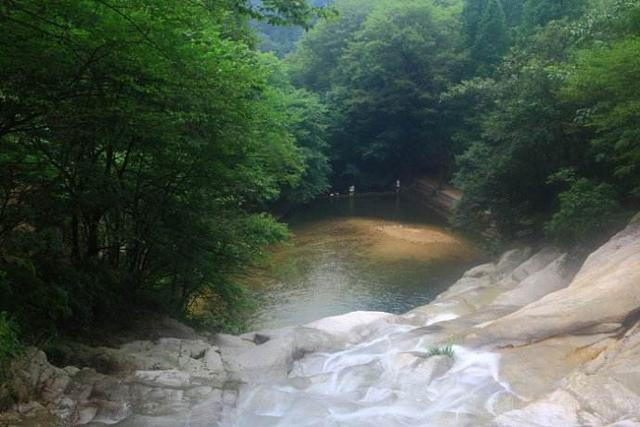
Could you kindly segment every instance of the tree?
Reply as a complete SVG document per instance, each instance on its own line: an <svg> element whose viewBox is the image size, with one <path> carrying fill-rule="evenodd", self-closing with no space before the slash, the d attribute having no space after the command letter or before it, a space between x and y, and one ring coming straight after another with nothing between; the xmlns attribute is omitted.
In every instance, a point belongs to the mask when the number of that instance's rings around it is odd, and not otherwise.
<svg viewBox="0 0 640 427"><path fill-rule="evenodd" d="M492 228L508 238L530 232L541 235L545 222L547 232L568 239L602 228L603 221L585 216L607 216L617 208L617 198L621 195L630 201L637 197L638 131L633 118L637 116L635 84L638 52L637 35L640 21L637 2L619 1L597 6L580 19L552 21L532 32L512 49L489 85L477 80L450 91L453 101L473 95L477 99L480 91L483 109L475 110L454 133L467 149L458 159L456 181L466 192L457 210L457 224L483 229ZM568 168L577 176L569 189L548 178ZM573 16L581 9L566 2L558 2L563 8L562 17ZM573 221L576 228L572 231L570 226Z"/></svg>
<svg viewBox="0 0 640 427"><path fill-rule="evenodd" d="M611 220L619 209L616 192L612 186L604 183L596 184L588 179L569 176L563 181L569 184L569 188L558 195L559 203L559 208L545 225L545 231L548 236L562 243L576 244L581 243L588 243L593 240L594 236L606 231L614 221ZM562 171L560 175L566 175L566 171Z"/></svg>
<svg viewBox="0 0 640 427"><path fill-rule="evenodd" d="M458 209L457 224L478 229L495 228L502 236L513 237L524 232L541 232L540 218L549 214L553 208L558 189L547 184L548 177L562 168L575 166L589 170L590 163L586 159L587 144L585 135L572 120L574 106L561 100L559 93L562 86L562 62L568 58L571 43L567 28L560 25L551 25L531 39L527 50L516 50L509 56L497 75L495 84L486 86L488 110L481 110L473 120L479 133L465 133L467 151L458 158L458 169L455 182L466 192Z"/></svg>
<svg viewBox="0 0 640 427"><path fill-rule="evenodd" d="M516 39L516 28L521 25L522 18L523 0L465 0L464 7L461 17L465 36L465 43L469 51L471 62L466 78L471 78L479 76L486 77L492 75L495 69Z"/></svg>
<svg viewBox="0 0 640 427"><path fill-rule="evenodd" d="M286 96L287 110L290 115L290 131L294 137L300 150L304 164L304 171L298 183L292 187L283 189L283 198L289 205L309 202L324 192L329 188L329 176L331 172L331 168L329 164L327 136L328 122L329 118L325 105L320 101L318 96L304 90L293 90Z"/></svg>
<svg viewBox="0 0 640 427"><path fill-rule="evenodd" d="M608 46L598 46L580 51L576 57L576 68L571 74L564 92L566 97L579 105L576 118L580 124L594 131L592 142L598 162L605 168L613 172L611 179L617 187L636 196L640 196L640 125L638 121L640 114L640 90L636 82L640 79L640 37L635 37L621 39Z"/></svg>
<svg viewBox="0 0 640 427"><path fill-rule="evenodd" d="M4 35L0 50L0 260L2 296L0 311L7 311L35 336L52 327L75 330L111 320L134 304L154 304L176 315L188 315L203 295L219 302L213 309L227 314L238 301L234 277L262 254L263 247L287 236L284 227L262 211L286 188L295 188L306 165L292 131L299 121L289 121L284 103L268 82L272 73L263 56L252 49L247 24L249 17L278 21L306 22L316 11L302 2L272 1L257 9L243 1L212 2L100 0L68 0L44 3L30 0L16 0L0 5L0 26Z"/></svg>
<svg viewBox="0 0 640 427"><path fill-rule="evenodd" d="M574 19L581 16L588 4L587 0L525 0L523 8L524 27L530 31L536 27L543 26L549 22L555 20L559 20L565 18Z"/></svg>
<svg viewBox="0 0 640 427"><path fill-rule="evenodd" d="M333 168L336 174L333 184L340 188L354 183L363 188L381 188L399 176L410 177L420 169L436 169L443 164L445 139L439 122L439 95L450 80L460 74L460 56L456 21L454 16L457 6L440 7L426 2L413 1L395 5L381 4L368 15L358 31L354 31L349 42L340 41L342 48L328 51L330 54L341 53L329 61L338 61L330 74L312 63L293 64L301 69L324 73L323 82L319 87L326 93L335 116L332 126L332 142ZM313 40L333 36L329 26L317 28ZM347 24L338 24L342 28L355 28L356 19L349 17ZM300 49L308 49L305 38ZM325 50L320 50L316 57L320 57ZM299 60L296 53L290 60Z"/></svg>
<svg viewBox="0 0 640 427"><path fill-rule="evenodd" d="M318 93L324 94L330 90L334 80L334 75L340 58L346 48L369 14L381 0L339 0L334 4L339 16L327 20L321 21L302 38L296 50L287 58L287 62L292 81L295 85Z"/></svg>

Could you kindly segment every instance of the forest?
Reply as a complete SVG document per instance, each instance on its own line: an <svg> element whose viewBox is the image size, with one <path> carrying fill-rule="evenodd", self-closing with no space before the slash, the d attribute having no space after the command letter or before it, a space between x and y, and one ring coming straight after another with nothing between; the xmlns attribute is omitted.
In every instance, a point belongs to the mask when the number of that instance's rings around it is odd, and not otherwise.
<svg viewBox="0 0 640 427"><path fill-rule="evenodd" d="M286 225L276 219L292 207L355 184L360 191L388 190L398 178L405 182L426 174L454 184L465 192L452 221L456 227L503 241L526 238L545 238L574 245L609 229L621 214L640 204L640 4L637 0L342 0L331 2L216 0L10 0L0 3L0 227L0 362L9 359L23 343L40 343L125 321L141 307L173 316L210 330L241 330L241 314L249 299L237 280L249 266L267 257L269 246L288 237Z"/></svg>

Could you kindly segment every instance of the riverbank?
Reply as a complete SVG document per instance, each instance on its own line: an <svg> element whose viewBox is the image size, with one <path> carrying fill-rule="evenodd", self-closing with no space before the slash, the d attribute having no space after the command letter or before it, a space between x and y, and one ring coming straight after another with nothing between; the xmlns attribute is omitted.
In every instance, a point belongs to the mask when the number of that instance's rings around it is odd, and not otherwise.
<svg viewBox="0 0 640 427"><path fill-rule="evenodd" d="M404 193L411 199L433 210L438 213L443 217L448 219L452 216L455 206L463 198L463 191L448 184L442 183L433 178L424 176L416 178L407 189Z"/></svg>
<svg viewBox="0 0 640 427"><path fill-rule="evenodd" d="M406 197L436 213L443 218L448 219L452 216L455 206L463 198L463 191L447 183L441 183L435 178L427 176L422 176L414 179L405 187L399 187L393 191L387 191L356 193L351 194L347 193L332 193L321 198L327 200L356 199L397 196Z"/></svg>
<svg viewBox="0 0 640 427"><path fill-rule="evenodd" d="M135 341L116 348L77 348L75 354L100 355L114 371L100 373L94 368L52 367L41 352L33 351L17 372L27 397L38 398L39 403L24 403L3 416L6 424L37 425L31 422L51 412L69 424L144 426L335 426L425 425L468 426L631 426L640 424L640 328L637 315L640 302L640 214L623 230L583 260L576 260L554 247L512 249L494 262L474 267L432 303L402 315L358 312L313 322L303 326L231 336L163 338L152 341Z"/></svg>

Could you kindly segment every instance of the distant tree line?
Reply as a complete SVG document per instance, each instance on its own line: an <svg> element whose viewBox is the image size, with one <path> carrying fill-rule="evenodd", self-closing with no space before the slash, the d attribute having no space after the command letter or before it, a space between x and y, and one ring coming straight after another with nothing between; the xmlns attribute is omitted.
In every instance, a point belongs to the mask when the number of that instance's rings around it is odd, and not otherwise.
<svg viewBox="0 0 640 427"><path fill-rule="evenodd" d="M455 224L503 238L546 235L569 243L587 239L606 227L622 206L637 206L640 195L640 115L639 93L640 3L635 0L415 0L388 2L381 0L338 0L335 4L340 18L321 22L303 37L294 52L285 58L293 84L319 94L330 110L329 142L333 171L332 184L339 189L355 183L359 188L387 188L398 177L411 178L425 173L452 181L464 190L464 197L457 209Z"/></svg>

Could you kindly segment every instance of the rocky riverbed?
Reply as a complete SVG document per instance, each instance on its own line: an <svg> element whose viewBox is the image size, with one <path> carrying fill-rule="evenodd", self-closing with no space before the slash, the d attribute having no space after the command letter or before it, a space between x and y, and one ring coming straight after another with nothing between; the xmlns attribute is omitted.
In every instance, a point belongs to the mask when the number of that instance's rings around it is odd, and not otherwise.
<svg viewBox="0 0 640 427"><path fill-rule="evenodd" d="M325 319L302 326L235 336L221 335L202 337L179 325L167 326L156 340L130 342L115 348L75 347L79 367L53 367L42 352L34 350L16 366L16 390L24 402L0 418L0 425L50 425L55 421L62 425L181 426L628 426L640 425L640 214L628 226L580 263L552 246L536 250L524 248L507 252L498 261L473 268L435 301L403 315L361 312Z"/></svg>

